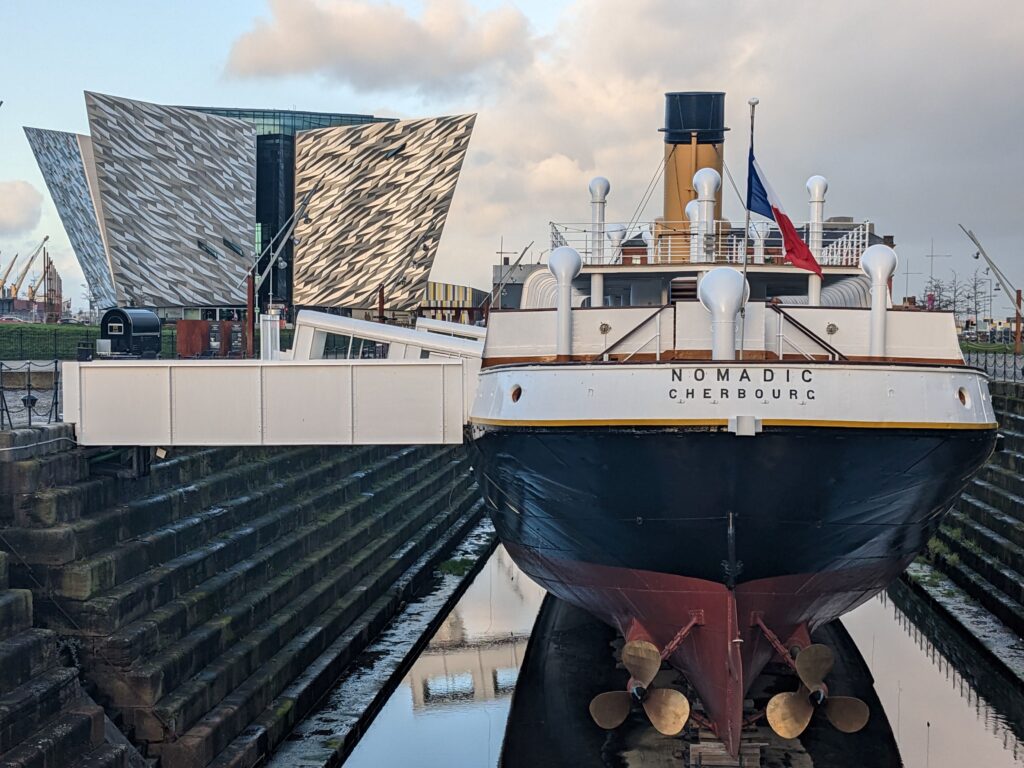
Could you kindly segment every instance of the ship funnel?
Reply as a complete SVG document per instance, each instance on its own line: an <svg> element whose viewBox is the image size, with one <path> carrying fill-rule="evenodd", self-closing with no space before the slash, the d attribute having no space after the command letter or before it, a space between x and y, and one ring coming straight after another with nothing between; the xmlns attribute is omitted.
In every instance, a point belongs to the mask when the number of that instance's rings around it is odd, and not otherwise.
<svg viewBox="0 0 1024 768"><path fill-rule="evenodd" d="M897 255L893 249L885 245L877 244L868 248L862 253L860 262L862 270L871 280L870 336L869 353L871 357L884 357L886 350L886 325L889 282L895 272L898 262Z"/></svg>
<svg viewBox="0 0 1024 768"><path fill-rule="evenodd" d="M749 284L739 271L730 267L719 267L709 271L701 278L698 288L698 297L704 307L711 313L712 351L712 360L734 360L736 351L736 317L749 294Z"/></svg>
<svg viewBox="0 0 1024 768"><path fill-rule="evenodd" d="M712 168L721 175L723 163L724 124L725 92L675 92L666 94L664 138L665 144L664 219L667 223L684 221L684 213L687 202L697 199L697 191L692 182L696 173L702 168ZM716 201L713 220L721 219L721 201Z"/></svg>
<svg viewBox="0 0 1024 768"><path fill-rule="evenodd" d="M562 246L555 249L550 255L548 261L549 270L555 278L557 283L556 318L557 329L556 344L556 354L558 360L568 360L572 353L572 281L581 272L582 262L579 252L568 246Z"/></svg>

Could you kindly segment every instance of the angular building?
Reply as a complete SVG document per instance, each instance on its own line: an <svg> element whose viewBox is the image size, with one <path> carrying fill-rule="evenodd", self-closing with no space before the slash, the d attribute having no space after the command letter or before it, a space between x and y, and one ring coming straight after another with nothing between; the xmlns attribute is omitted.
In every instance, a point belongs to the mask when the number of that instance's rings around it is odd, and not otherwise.
<svg viewBox="0 0 1024 768"><path fill-rule="evenodd" d="M293 300L296 305L329 308L376 308L379 292L383 288L385 309L413 312L425 299L427 282L474 125L475 114L430 119L408 120L344 128L331 128L300 133L296 141L295 178L297 199L316 188L304 219L297 224Z"/></svg>
<svg viewBox="0 0 1024 768"><path fill-rule="evenodd" d="M295 305L350 309L377 305L377 289L383 284L387 308L411 310L420 304L476 116L400 121L366 115L165 106L93 93L85 94L91 137L26 127L28 138L87 281L96 308L118 305L154 307L167 318L216 318L245 306L245 277L257 254L264 254L259 270L269 267L271 250L279 255L259 294L259 304ZM318 181L322 181L292 239L280 237L293 217L295 205Z"/></svg>
<svg viewBox="0 0 1024 768"><path fill-rule="evenodd" d="M90 136L31 128L25 128L26 135L85 277L94 303L97 307L107 307L116 305L114 285L94 203L99 198L89 181L93 166Z"/></svg>
<svg viewBox="0 0 1024 768"><path fill-rule="evenodd" d="M100 204L99 217L118 303L160 307L245 305L245 278L255 237L256 179L256 133L249 123L187 110L91 93L85 93ZM226 246L224 240L240 245L242 254Z"/></svg>
<svg viewBox="0 0 1024 768"><path fill-rule="evenodd" d="M393 119L359 114L298 111L194 107L188 107L195 111L245 121L256 129L256 249L262 254L274 237L286 225L294 210L296 136L301 132L324 128L380 122L389 122ZM272 297L274 303L291 304L291 291L293 263L293 242L287 239L283 244L279 257L281 268L274 270L260 289L261 304L266 305ZM260 264L261 273L266 267L269 255Z"/></svg>

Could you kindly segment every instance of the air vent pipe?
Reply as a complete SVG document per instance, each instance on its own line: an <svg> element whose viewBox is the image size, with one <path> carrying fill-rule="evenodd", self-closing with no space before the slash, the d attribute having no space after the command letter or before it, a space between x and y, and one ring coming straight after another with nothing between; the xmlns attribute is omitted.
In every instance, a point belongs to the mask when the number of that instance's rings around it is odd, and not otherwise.
<svg viewBox="0 0 1024 768"><path fill-rule="evenodd" d="M886 357L886 328L889 282L897 267L898 259L894 250L886 245L876 244L868 248L862 253L860 262L862 270L871 280L870 336L869 343L869 353L871 357Z"/></svg>
<svg viewBox="0 0 1024 768"><path fill-rule="evenodd" d="M823 176L815 175L808 179L806 185L810 201L810 216L809 249L816 260L820 262L822 251L825 194L828 188L828 182ZM820 306L822 280L820 276L812 273L808 277L808 306Z"/></svg>
<svg viewBox="0 0 1024 768"><path fill-rule="evenodd" d="M717 194L721 187L722 180L720 174L712 168L703 168L694 173L693 184L697 194L698 212L698 228L701 238L700 261L714 262L714 249L715 217Z"/></svg>
<svg viewBox="0 0 1024 768"><path fill-rule="evenodd" d="M713 360L734 360L736 355L736 318L749 293L749 285L741 273L732 267L717 267L706 273L700 281L698 288L698 297L702 304L711 314L712 356Z"/></svg>
<svg viewBox="0 0 1024 768"><path fill-rule="evenodd" d="M600 265L604 263L605 233L606 199L610 191L610 183L605 177L595 177L590 182L588 187L591 197L592 217L591 240L591 255L593 262ZM603 273L596 272L591 274L591 307L598 307L603 306L604 291L604 277Z"/></svg>
<svg viewBox="0 0 1024 768"><path fill-rule="evenodd" d="M696 200L692 200L687 203L684 213L688 222L690 234L690 262L696 262L701 260L702 248L699 219L699 204Z"/></svg>
<svg viewBox="0 0 1024 768"><path fill-rule="evenodd" d="M582 262L579 252L568 246L562 246L555 249L550 255L548 261L549 270L555 278L557 286L556 315L557 334L556 339L556 356L559 361L568 361L572 354L572 281L581 272Z"/></svg>

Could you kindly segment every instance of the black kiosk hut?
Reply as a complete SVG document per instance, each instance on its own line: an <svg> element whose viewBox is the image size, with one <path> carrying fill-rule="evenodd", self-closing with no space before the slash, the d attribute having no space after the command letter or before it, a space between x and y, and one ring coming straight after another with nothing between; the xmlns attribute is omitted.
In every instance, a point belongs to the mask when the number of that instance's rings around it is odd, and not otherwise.
<svg viewBox="0 0 1024 768"><path fill-rule="evenodd" d="M161 321L155 313L147 309L113 308L104 313L100 325L100 340L97 344L98 355L125 356L145 358L157 358L161 350Z"/></svg>

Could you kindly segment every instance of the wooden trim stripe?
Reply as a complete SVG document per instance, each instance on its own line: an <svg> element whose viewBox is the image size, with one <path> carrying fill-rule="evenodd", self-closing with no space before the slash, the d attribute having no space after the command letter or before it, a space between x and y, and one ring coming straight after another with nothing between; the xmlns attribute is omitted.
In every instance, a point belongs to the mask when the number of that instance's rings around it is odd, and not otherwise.
<svg viewBox="0 0 1024 768"><path fill-rule="evenodd" d="M695 426L718 427L728 426L728 419L584 419L518 420L471 417L470 423L474 425L516 427L598 427L621 426ZM998 423L920 422L902 422L780 419L762 419L762 425L768 427L792 427L892 429L947 430L989 430L998 428Z"/></svg>

